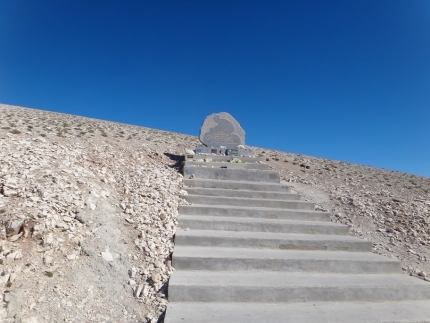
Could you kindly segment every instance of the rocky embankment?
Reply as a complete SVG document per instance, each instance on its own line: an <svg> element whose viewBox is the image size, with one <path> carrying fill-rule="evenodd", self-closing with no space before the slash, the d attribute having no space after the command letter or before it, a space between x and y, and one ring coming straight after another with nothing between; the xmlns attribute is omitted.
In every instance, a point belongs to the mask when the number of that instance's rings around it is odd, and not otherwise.
<svg viewBox="0 0 430 323"><path fill-rule="evenodd" d="M166 303L166 283L172 271L170 256L173 249L173 237L177 228L177 206L185 202L178 197L182 192L182 176L178 173L179 159L185 149L195 147L198 143L197 137L67 115L4 105L0 105L0 288L2 293L0 321L36 323L47 322L162 322ZM401 259L405 273L427 280L430 273L429 255L430 235L430 179L386 170L257 148L256 153L267 158L267 163L280 172L283 180L288 182L307 199L317 203L319 209L332 212L332 220L351 225L351 233L374 242L374 252Z"/></svg>
<svg viewBox="0 0 430 323"><path fill-rule="evenodd" d="M195 145L196 138L156 130L8 106L0 106L0 286L2 293L2 305L0 309L0 322L157 322L166 305L166 283L172 271L170 256L173 249L172 239L176 229L177 209L182 191L182 177L174 166L176 157L185 147Z"/></svg>

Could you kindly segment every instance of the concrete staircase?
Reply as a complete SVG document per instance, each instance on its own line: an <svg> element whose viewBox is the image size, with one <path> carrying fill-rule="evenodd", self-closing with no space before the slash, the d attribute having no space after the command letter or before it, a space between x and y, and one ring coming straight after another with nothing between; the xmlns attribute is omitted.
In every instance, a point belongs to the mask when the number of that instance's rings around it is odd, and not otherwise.
<svg viewBox="0 0 430 323"><path fill-rule="evenodd" d="M193 204L180 207L179 225L181 229L177 231L172 262L175 270L169 282L168 295L169 302L164 323L241 322L255 323L268 322L352 322L430 322L430 283L403 275L399 261L373 254L371 243L348 235L349 227L330 222L329 214L314 210L314 204L301 200L299 195L291 192L290 187L280 184L279 173L272 171L258 158L244 158L242 164L226 163L227 157L217 156L209 162L202 161L206 156L196 156L197 161L187 160L184 164L184 180L188 194L184 198Z"/></svg>

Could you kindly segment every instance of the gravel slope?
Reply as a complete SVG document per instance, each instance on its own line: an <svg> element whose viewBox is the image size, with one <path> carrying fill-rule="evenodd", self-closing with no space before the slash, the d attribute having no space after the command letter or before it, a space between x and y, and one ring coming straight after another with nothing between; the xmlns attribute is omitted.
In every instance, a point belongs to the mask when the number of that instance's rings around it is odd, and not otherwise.
<svg viewBox="0 0 430 323"><path fill-rule="evenodd" d="M172 239L176 229L177 206L181 203L182 177L174 166L176 157L185 147L196 145L196 138L139 127L130 126L66 115L2 105L0 111L0 208L1 233L0 282L3 293L3 305L0 311L0 322L157 322L164 311L166 302L165 287L172 270L169 257L173 249Z"/></svg>

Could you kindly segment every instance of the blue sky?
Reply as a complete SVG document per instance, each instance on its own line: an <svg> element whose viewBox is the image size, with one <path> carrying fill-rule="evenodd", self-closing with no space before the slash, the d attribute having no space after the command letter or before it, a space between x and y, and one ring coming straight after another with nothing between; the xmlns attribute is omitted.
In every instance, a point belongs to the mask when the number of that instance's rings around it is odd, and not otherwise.
<svg viewBox="0 0 430 323"><path fill-rule="evenodd" d="M11 0L0 2L0 103L4 103L116 121L188 134L197 135L202 121L208 114L224 111L231 113L246 131L246 144L429 176L430 174L430 0L292 1L226 1L222 0L128 1L79 1Z"/></svg>

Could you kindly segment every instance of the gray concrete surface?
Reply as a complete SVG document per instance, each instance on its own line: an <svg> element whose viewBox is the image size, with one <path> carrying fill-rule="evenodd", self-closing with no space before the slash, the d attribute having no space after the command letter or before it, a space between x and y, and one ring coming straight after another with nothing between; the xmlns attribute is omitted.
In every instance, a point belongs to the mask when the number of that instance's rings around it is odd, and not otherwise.
<svg viewBox="0 0 430 323"><path fill-rule="evenodd" d="M188 157L188 155L185 155L185 160L188 161L202 161L205 159L210 159L215 162L216 161L227 161L233 159L231 158L236 158L240 159L242 163L250 163L265 162L267 158L261 157L252 157L242 156L238 157L234 156L209 155L206 155L196 154L191 157Z"/></svg>
<svg viewBox="0 0 430 323"><path fill-rule="evenodd" d="M287 220L277 220L253 218L227 217L190 215L180 215L178 219L179 227L184 229L187 228L199 230L214 230L237 231L260 232L272 232L293 233L314 234L337 235L347 235L349 231L349 227L345 225L331 222L319 221Z"/></svg>
<svg viewBox="0 0 430 323"><path fill-rule="evenodd" d="M270 170L270 169L269 165L265 164L255 163L241 163L219 162L208 162L187 161L183 162L184 167L185 166L198 167L219 168L235 169L256 170Z"/></svg>
<svg viewBox="0 0 430 323"><path fill-rule="evenodd" d="M291 302L318 301L369 301L402 300L421 300L430 298L430 288L426 282L400 274L369 274L365 275L339 274L272 272L255 272L239 271L235 272L187 271L179 271L172 274L169 286L169 300L180 302L186 301L193 302Z"/></svg>
<svg viewBox="0 0 430 323"><path fill-rule="evenodd" d="M277 303L229 302L208 302L204 303L184 302L168 303L165 323L175 323L179 322L190 323L261 323L265 322L288 323L430 323L430 308L428 299L420 301L402 301L380 302L369 301L351 302L315 302L289 303L283 302Z"/></svg>
<svg viewBox="0 0 430 323"><path fill-rule="evenodd" d="M223 205L215 206L199 205L196 204L192 205L183 205L179 206L179 210L180 214L193 215L199 215L203 216L207 215L220 216L225 216L248 217L255 218L278 219L305 220L314 221L330 221L330 214L325 212L309 210L291 209L264 208L250 207L243 207L227 206Z"/></svg>
<svg viewBox="0 0 430 323"><path fill-rule="evenodd" d="M292 250L335 250L359 252L372 251L372 243L368 241L363 240L347 235L328 235L306 234L277 233L269 232L252 232L232 231L210 230L180 230L176 232L175 243L182 246L196 246L219 247L269 249Z"/></svg>
<svg viewBox="0 0 430 323"><path fill-rule="evenodd" d="M338 273L398 273L402 270L398 260L389 258L366 252L325 251L305 250L289 250L238 248L212 247L181 246L176 245L173 255L172 264L175 269L180 270L198 270L231 271L257 270L270 271L303 272Z"/></svg>
<svg viewBox="0 0 430 323"><path fill-rule="evenodd" d="M233 206L256 207L274 208L287 209L293 209L314 210L314 203L304 201L292 200L283 200L254 198L230 197L209 196L199 195L184 195L180 196L189 202L194 204L219 205Z"/></svg>
<svg viewBox="0 0 430 323"><path fill-rule="evenodd" d="M249 182L246 181L228 180L198 179L190 179L184 178L183 181L187 187L202 188L230 189L241 190L247 190L275 192L280 192L291 193L291 187L287 184L271 183Z"/></svg>
<svg viewBox="0 0 430 323"><path fill-rule="evenodd" d="M248 190L230 189L208 188L188 187L183 188L191 195L219 196L235 197L250 198L264 199L265 198L269 199L286 200L300 200L301 196L299 194L291 193L263 191Z"/></svg>
<svg viewBox="0 0 430 323"><path fill-rule="evenodd" d="M183 169L183 173L185 178L189 178L193 175L195 178L204 179L226 180L245 181L255 182L272 183L280 183L280 177L278 172L269 170L245 170L233 169L211 168L184 166Z"/></svg>

